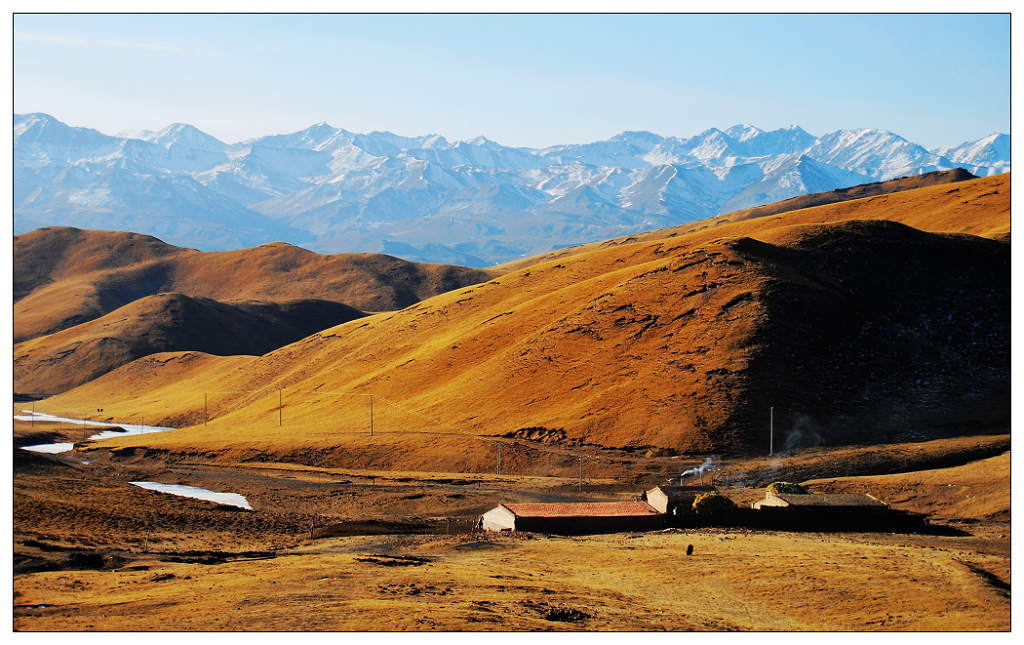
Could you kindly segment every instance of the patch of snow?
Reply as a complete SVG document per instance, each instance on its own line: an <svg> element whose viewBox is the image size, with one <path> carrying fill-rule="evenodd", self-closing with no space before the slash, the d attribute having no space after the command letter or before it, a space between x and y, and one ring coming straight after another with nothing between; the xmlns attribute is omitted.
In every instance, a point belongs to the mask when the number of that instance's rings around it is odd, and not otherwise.
<svg viewBox="0 0 1024 645"><path fill-rule="evenodd" d="M70 451L74 448L74 443L52 443L50 444L42 444L20 447L23 450L40 453L51 454L58 454L64 452Z"/></svg>
<svg viewBox="0 0 1024 645"><path fill-rule="evenodd" d="M224 505L232 506L249 510L253 510L245 497L234 493L217 492L201 488L183 485L174 485L155 482L129 482L134 485L149 490L185 497L200 499Z"/></svg>
<svg viewBox="0 0 1024 645"><path fill-rule="evenodd" d="M160 432L175 429L171 427L150 426L139 424L124 424L77 419L57 416L39 412L34 413L29 410L22 410L23 414L13 416L13 420L28 421L34 421L38 423L68 423L83 426L119 428L115 430L107 430L87 437L89 441ZM62 443L42 444L30 446L23 446L21 449L39 453L56 454L73 450L74 443L60 442Z"/></svg>

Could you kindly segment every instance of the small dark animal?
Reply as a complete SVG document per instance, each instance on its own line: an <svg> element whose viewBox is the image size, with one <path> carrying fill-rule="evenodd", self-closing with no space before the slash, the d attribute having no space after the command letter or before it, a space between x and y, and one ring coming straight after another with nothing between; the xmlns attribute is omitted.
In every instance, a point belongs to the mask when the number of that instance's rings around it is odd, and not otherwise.
<svg viewBox="0 0 1024 645"><path fill-rule="evenodd" d="M689 544L687 548L686 553L688 556L693 554L693 545L691 544Z"/></svg>

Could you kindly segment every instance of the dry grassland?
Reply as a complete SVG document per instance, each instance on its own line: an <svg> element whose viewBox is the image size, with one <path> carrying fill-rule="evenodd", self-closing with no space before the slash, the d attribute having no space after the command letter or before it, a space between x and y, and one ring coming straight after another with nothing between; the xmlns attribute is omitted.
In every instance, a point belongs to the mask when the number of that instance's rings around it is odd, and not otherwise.
<svg viewBox="0 0 1024 645"><path fill-rule="evenodd" d="M954 538L934 538L926 547L899 536L864 541L857 535L796 534L706 530L667 533L578 537L437 536L334 538L288 551L275 558L211 564L171 564L154 557L132 561L136 570L44 572L21 577L16 581L15 625L20 630L498 630L1003 630L1009 627L1008 552L990 554L959 546ZM683 554L692 543L694 555Z"/></svg>
<svg viewBox="0 0 1024 645"><path fill-rule="evenodd" d="M1008 291L997 282L1009 245L956 232L1005 239L1009 233L1009 175L871 197L744 221L707 222L574 250L408 307L339 325L260 357L177 352L150 355L37 405L36 410L62 416L176 426L179 430L91 442L56 460L16 450L14 486L15 546L14 619L17 630L1009 630L1009 441L1001 328ZM717 483L739 503L754 501L770 480L809 481L812 489L872 493L902 510L930 513L941 530L918 534L794 532L712 529L573 537L473 534L467 530L478 515L500 501L625 500L722 449ZM831 408L854 377L876 386L851 393L868 415L895 424L854 423L859 433L842 447L795 449L767 458L762 413L779 402L758 384L780 386L770 394ZM910 250L923 257L915 277L902 270L874 277L882 299L860 298L881 313L866 369L856 352L840 357L835 371L816 372L841 334L852 288L875 259L898 260ZM140 489L129 482L144 480L244 494L256 511L247 512ZM82 438L88 431L72 424L15 424L15 445ZM983 382L963 420L938 394ZM922 284L972 312L970 317L931 316L936 297L915 288ZM978 273L961 285L932 279L937 259ZM818 304L838 331L812 346ZM264 259L275 268L287 267L295 252L271 245ZM893 383L935 382L940 389L900 391L878 381L891 376ZM969 341L971 371L954 369ZM911 318L887 318L895 297ZM942 324L964 321L956 343ZM930 416L910 417L904 407L917 402ZM89 281L63 281L64 298ZM928 364L927 371L890 376L898 369ZM821 394L814 387L827 381L838 389ZM875 220L895 220L942 236ZM930 322L914 326L916 306ZM498 446L502 448L502 475L495 474ZM581 455L585 472L582 492L577 480ZM24 324L46 326L28 312ZM254 277L263 268L240 261Z"/></svg>
<svg viewBox="0 0 1024 645"><path fill-rule="evenodd" d="M932 512L941 530L922 534L789 532L737 529L682 530L575 537L467 533L474 518L498 501L571 501L575 499L631 499L643 486L589 479L581 497L572 479L468 473L375 471L267 463L205 463L144 458L110 459L97 450L83 454L91 463L63 465L30 454L15 465L15 627L19 630L870 630L1004 630L1009 628L1009 452L977 461L972 450L1006 450L1009 437L932 441L907 446L898 463L905 467L962 457L964 465L875 476L849 476L808 482L813 490L869 491L903 510ZM887 466L873 457L874 447L811 451L774 460L775 476L790 479L799 472L854 472ZM250 513L139 489L126 482L143 479L245 493L256 511ZM725 461L721 477L743 472L762 477L763 460ZM723 487L726 493L742 503L763 495L762 489ZM664 474L674 461L653 457L645 465Z"/></svg>

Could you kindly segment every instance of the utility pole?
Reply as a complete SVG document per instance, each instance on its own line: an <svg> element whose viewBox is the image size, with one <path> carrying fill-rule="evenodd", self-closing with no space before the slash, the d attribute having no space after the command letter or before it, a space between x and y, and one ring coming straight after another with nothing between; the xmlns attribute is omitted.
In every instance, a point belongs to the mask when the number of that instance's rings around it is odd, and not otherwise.
<svg viewBox="0 0 1024 645"><path fill-rule="evenodd" d="M369 396L369 402L370 424L370 436L373 436L373 396L371 393Z"/></svg>
<svg viewBox="0 0 1024 645"><path fill-rule="evenodd" d="M579 492L582 493L583 479L583 463L582 456L578 456L579 466Z"/></svg>
<svg viewBox="0 0 1024 645"><path fill-rule="evenodd" d="M282 426L283 422L283 388L279 390L279 426Z"/></svg>
<svg viewBox="0 0 1024 645"><path fill-rule="evenodd" d="M770 406L770 448L769 455L772 456L773 454L774 424L774 406Z"/></svg>
<svg viewBox="0 0 1024 645"><path fill-rule="evenodd" d="M204 393L204 426L207 425L208 419L208 393Z"/></svg>

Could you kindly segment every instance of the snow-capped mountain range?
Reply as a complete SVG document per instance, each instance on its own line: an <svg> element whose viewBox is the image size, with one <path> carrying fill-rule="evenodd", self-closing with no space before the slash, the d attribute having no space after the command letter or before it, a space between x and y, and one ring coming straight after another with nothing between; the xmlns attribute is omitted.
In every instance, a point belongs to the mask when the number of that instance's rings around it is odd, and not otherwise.
<svg viewBox="0 0 1024 645"><path fill-rule="evenodd" d="M282 240L323 252L383 252L413 260L486 266L561 247L665 227L799 195L959 166L981 176L1010 171L1010 137L1000 133L952 147L929 150L883 129L840 130L816 137L795 126L768 132L747 124L708 130L687 138L628 131L603 141L535 149L504 146L483 137L453 143L438 135L403 137L388 132L354 133L321 122L298 132L226 144L186 123L124 136L110 136L89 128L71 127L46 114L14 115L15 233L53 225L147 233L174 244L209 250L226 250Z"/></svg>

